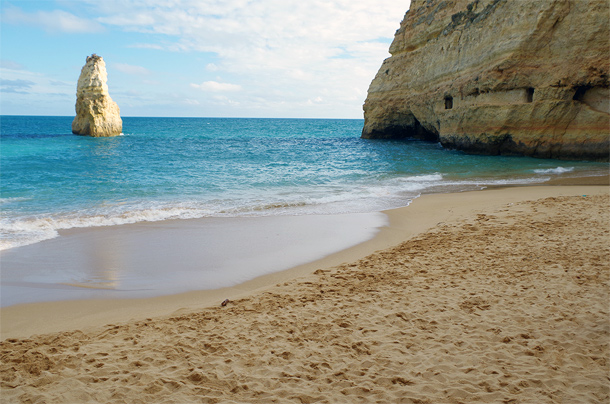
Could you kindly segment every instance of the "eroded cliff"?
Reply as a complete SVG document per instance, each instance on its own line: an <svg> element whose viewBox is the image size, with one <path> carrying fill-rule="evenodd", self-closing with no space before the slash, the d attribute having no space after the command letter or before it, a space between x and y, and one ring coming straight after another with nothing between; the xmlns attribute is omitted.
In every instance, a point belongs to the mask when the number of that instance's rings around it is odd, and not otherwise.
<svg viewBox="0 0 610 404"><path fill-rule="evenodd" d="M107 73L105 63L102 57L95 54L86 58L86 62L81 71L77 86L76 116L72 123L72 133L80 135L87 135L95 137L104 137L121 135L122 129L122 122L118 105L112 100L108 92L107 81Z"/></svg>
<svg viewBox="0 0 610 404"><path fill-rule="evenodd" d="M385 60L370 87L364 106L365 123L362 136L366 138L416 138L440 142L446 147L484 154L527 155L546 158L608 160L610 152L610 61L609 2L605 0L535 0L521 1L499 0L412 0L410 9L405 16L390 48L391 57Z"/></svg>

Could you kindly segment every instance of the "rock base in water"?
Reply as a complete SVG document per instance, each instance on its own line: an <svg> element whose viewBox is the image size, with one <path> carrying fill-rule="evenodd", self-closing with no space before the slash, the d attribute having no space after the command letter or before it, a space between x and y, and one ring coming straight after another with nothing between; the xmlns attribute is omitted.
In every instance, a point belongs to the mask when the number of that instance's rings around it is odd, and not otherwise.
<svg viewBox="0 0 610 404"><path fill-rule="evenodd" d="M608 0L583 0L575 1L553 0L510 1L505 0L413 0L390 48L391 57L386 59L370 86L364 109L365 122L362 138L416 138L440 142L443 146L481 154L524 155L546 158L598 160L608 161L610 153L610 39L609 26L610 10Z"/></svg>
<svg viewBox="0 0 610 404"><path fill-rule="evenodd" d="M94 54L87 58L85 66L82 68L77 87L76 116L72 124L72 133L80 135L87 135L95 137L102 137L117 136L122 133L122 122L118 105L112 100L108 93L107 80L107 72L103 58Z"/></svg>

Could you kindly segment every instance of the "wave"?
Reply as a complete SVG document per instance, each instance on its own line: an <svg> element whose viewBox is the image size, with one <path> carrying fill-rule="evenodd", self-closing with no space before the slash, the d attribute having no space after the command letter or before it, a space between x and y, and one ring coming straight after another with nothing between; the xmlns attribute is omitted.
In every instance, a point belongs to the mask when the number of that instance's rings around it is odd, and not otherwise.
<svg viewBox="0 0 610 404"><path fill-rule="evenodd" d="M280 191L263 194L257 193L249 196L242 194L229 199L217 199L204 201L146 202L116 205L104 205L84 211L56 213L45 216L4 218L0 219L0 251L30 244L57 237L59 231L67 229L121 225L177 219L193 219L207 217L222 217L362 213L391 209L406 206L423 193L436 192L451 192L481 189L488 185L525 184L542 181L541 177L529 178L477 180L472 178L465 180L447 179L443 173L428 174L386 178L366 183L320 187L295 187L291 189L285 188Z"/></svg>
<svg viewBox="0 0 610 404"><path fill-rule="evenodd" d="M413 197L417 197L429 182L424 176L403 179L403 184L393 181L378 185L362 184L351 187L341 186L284 189L280 191L237 195L228 199L214 199L203 201L187 201L158 203L151 207L152 202L129 203L120 205L102 205L86 210L31 216L4 217L0 219L0 251L59 237L59 231L70 229L121 225L177 219L192 219L208 217L225 217L356 213L378 211L395 207L408 205ZM392 199L400 193L407 193L410 198L400 197L398 201ZM429 179L438 179L442 176L434 176Z"/></svg>
<svg viewBox="0 0 610 404"><path fill-rule="evenodd" d="M10 198L0 198L0 205L5 204L11 203L20 202L31 200L31 198L23 197L12 197Z"/></svg>
<svg viewBox="0 0 610 404"><path fill-rule="evenodd" d="M148 209L118 212L109 212L105 214L95 214L91 215L75 213L71 213L64 216L60 216L8 219L4 218L0 219L0 251L16 247L22 246L57 237L59 230L65 230L75 228L98 227L131 224L142 222L149 222L176 219L202 218L210 213L207 211L198 209L182 208L161 208L157 209Z"/></svg>
<svg viewBox="0 0 610 404"><path fill-rule="evenodd" d="M444 178L443 174L439 173L434 173L432 174L426 174L407 177L403 178L404 181L419 182L429 182L440 181Z"/></svg>
<svg viewBox="0 0 610 404"><path fill-rule="evenodd" d="M547 176L548 177L535 177L523 178L507 179L503 179L472 181L465 181L460 183L463 184L478 185L482 187L487 186L510 185L526 185L540 183L550 180L552 178Z"/></svg>
<svg viewBox="0 0 610 404"><path fill-rule="evenodd" d="M538 174L560 174L573 171L576 167L555 167L557 168L541 169L534 169L533 171Z"/></svg>

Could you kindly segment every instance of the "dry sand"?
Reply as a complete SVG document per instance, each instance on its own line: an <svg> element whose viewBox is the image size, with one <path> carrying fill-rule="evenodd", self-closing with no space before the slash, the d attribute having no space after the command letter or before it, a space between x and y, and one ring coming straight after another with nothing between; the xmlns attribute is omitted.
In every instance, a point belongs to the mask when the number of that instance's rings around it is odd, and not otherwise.
<svg viewBox="0 0 610 404"><path fill-rule="evenodd" d="M1 342L1 402L48 403L184 403L199 402L254 403L283 402L372 403L608 403L610 399L610 316L610 199L607 187L541 187L508 189L422 198L417 205L390 213L392 225L366 247L374 249L401 238L403 242L355 261L329 267L320 264L314 273L290 271L250 285L250 291L232 295L228 306L207 307L192 294L175 298L181 306L189 296L198 302L170 315L145 316L151 313L141 306L125 320L99 327L110 314L91 316L98 326L79 318L58 321L57 329L71 330L78 324L81 330L31 336L31 329L15 319L15 312L31 322L44 311L39 305L5 311L17 326L3 322L14 336ZM432 221L435 227L412 238L399 223L414 212L427 219L412 227L424 231ZM53 310L66 310L82 303L69 302L50 306ZM322 263L353 257L348 251ZM283 279L279 285L261 287L266 281Z"/></svg>

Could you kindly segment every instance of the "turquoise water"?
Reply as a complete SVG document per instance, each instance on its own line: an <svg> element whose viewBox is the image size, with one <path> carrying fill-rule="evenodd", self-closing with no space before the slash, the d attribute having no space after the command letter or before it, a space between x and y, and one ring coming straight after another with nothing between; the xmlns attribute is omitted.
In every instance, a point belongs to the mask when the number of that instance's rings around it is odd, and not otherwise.
<svg viewBox="0 0 610 404"><path fill-rule="evenodd" d="M421 193L477 189L487 185L541 182L559 174L579 176L608 173L608 163L572 162L515 157L468 156L462 153L443 149L440 145L415 141L388 141L359 139L364 120L191 118L123 118L123 136L111 138L91 138L71 135L71 117L2 116L0 152L2 249L29 244L57 236L57 229L114 225L179 218L325 214L370 212L407 205Z"/></svg>

